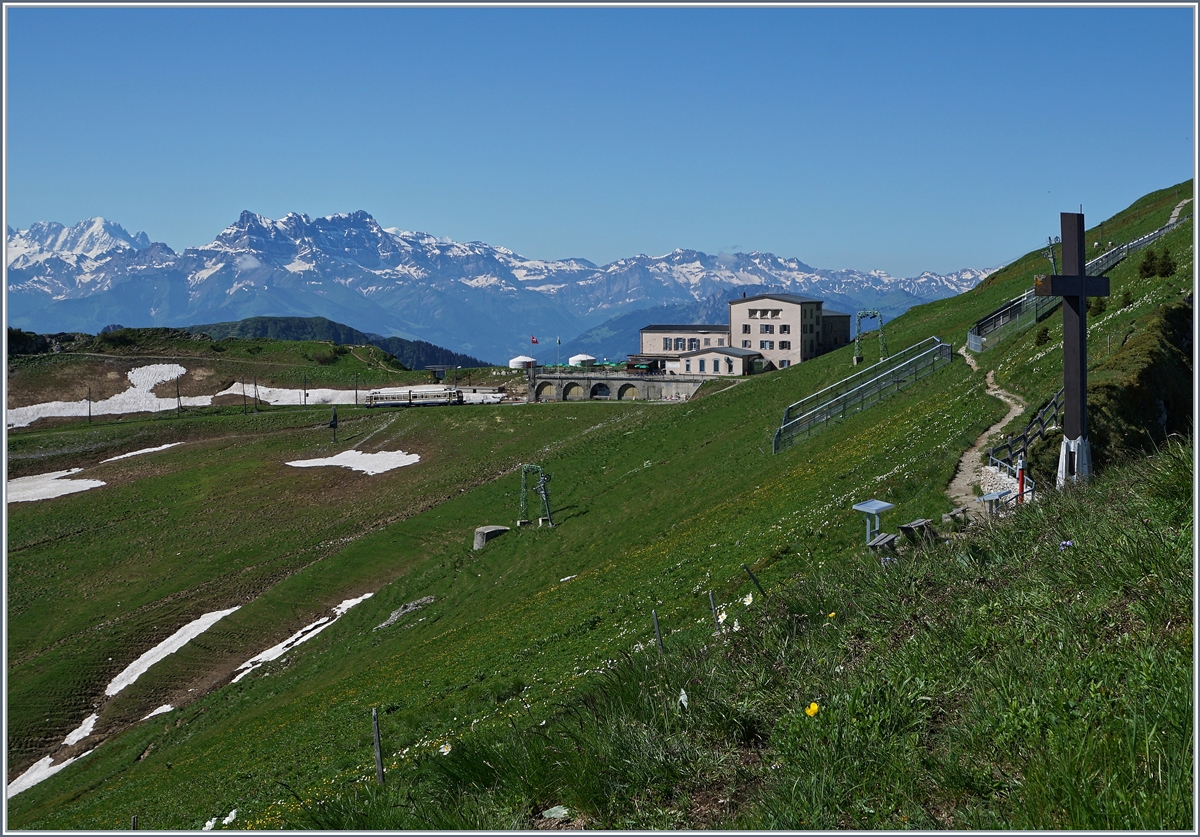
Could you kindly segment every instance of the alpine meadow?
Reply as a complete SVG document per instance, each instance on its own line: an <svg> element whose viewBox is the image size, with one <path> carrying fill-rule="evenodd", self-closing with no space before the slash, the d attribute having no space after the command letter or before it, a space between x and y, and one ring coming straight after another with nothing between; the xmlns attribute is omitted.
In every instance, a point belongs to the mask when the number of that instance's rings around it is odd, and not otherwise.
<svg viewBox="0 0 1200 837"><path fill-rule="evenodd" d="M255 388L355 390L430 383L379 343L287 332L288 341L247 329L122 329L94 335L55 335L62 351L37 351L37 338L10 331L33 348L8 355L8 409L120 396L141 366L179 365L183 375L146 386L171 409L41 418L8 430L8 480L51 474L101 485L7 507L8 827L23 830L209 829L1190 829L1194 829L1193 220L1187 203L1176 227L1106 270L1112 293L1088 313L1088 400L1096 477L1055 491L1060 432L1051 431L1027 452L1037 497L991 517L981 501L957 515L947 490L966 451L1008 412L988 380L1025 404L983 450L1023 431L1063 385L1063 318L1057 310L965 361L959 352L972 325L1055 271L1040 247L992 273L971 290L914 307L884 326L892 355L934 336L955 349L949 364L774 454L771 442L786 407L855 373L853 344L781 370L707 382L689 400L474 404L412 409L336 404L282 403L253 398ZM1194 192L1191 180L1148 194L1086 233L1121 245L1161 228ZM884 530L927 519L931 535L882 552L866 548L858 502L888 502ZM418 457L384 472L296 465L351 452ZM528 486L529 526L517 526L525 464L545 470L554 526L537 525L541 498ZM450 369L458 387L521 389L524 369ZM873 333L861 342L866 367L883 359ZM476 527L510 527L477 550ZM13 787L34 768L51 775Z"/></svg>

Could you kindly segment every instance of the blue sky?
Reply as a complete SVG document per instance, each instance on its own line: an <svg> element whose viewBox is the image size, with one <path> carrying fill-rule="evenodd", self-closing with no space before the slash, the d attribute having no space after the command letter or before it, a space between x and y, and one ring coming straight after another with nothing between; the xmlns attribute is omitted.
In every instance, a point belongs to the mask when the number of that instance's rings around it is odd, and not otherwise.
<svg viewBox="0 0 1200 837"><path fill-rule="evenodd" d="M1194 176L1195 25L1192 8L505 8L6 8L6 222L20 229L37 220L76 221L99 214L178 249L208 243L245 208L277 219L290 211L321 215L365 209L383 225L506 246L530 258L584 257L600 263L639 253L660 255L680 246L709 252L765 250L821 268L883 269L896 276L1003 264L1058 232L1058 212L1079 210L1096 222L1149 192Z"/></svg>

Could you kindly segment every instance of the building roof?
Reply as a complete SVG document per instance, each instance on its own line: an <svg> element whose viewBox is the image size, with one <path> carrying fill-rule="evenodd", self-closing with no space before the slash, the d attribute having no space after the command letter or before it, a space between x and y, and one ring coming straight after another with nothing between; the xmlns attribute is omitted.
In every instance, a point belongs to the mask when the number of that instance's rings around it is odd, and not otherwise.
<svg viewBox="0 0 1200 837"><path fill-rule="evenodd" d="M806 303L821 303L822 300L802 296L795 294L763 294L757 296L737 298L729 301L730 305L768 299L797 304Z"/></svg>
<svg viewBox="0 0 1200 837"><path fill-rule="evenodd" d="M742 358L756 357L760 356L760 352L749 349L730 347L712 347L680 353L679 358L690 357L702 354L713 353L717 353Z"/></svg>
<svg viewBox="0 0 1200 837"><path fill-rule="evenodd" d="M707 333L715 331L727 333L730 330L728 324L719 324L715 325L707 324L652 324L640 329L640 332L684 332Z"/></svg>
<svg viewBox="0 0 1200 837"><path fill-rule="evenodd" d="M851 314L823 308L822 311L822 316L827 318L830 317L845 317L849 318Z"/></svg>

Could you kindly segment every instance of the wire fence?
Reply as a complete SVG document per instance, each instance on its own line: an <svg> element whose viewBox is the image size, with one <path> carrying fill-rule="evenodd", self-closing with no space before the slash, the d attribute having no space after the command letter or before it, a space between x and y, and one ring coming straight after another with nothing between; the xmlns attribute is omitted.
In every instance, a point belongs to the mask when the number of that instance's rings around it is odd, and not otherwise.
<svg viewBox="0 0 1200 837"><path fill-rule="evenodd" d="M1009 301L974 324L969 330L967 336L967 347L976 354L991 348L1006 337L1018 332L1041 320L1061 304L1061 297L1040 297L1033 295L1035 291L1031 288L1021 296ZM1189 214L1133 241L1113 248L1085 265L1085 275L1098 276L1131 254L1148 246L1159 238L1190 219Z"/></svg>
<svg viewBox="0 0 1200 837"><path fill-rule="evenodd" d="M907 387L952 361L953 345L932 337L847 378L790 406L785 410L784 419L773 440L773 453L777 453L822 428L831 421L838 421L872 406L887 397Z"/></svg>
<svg viewBox="0 0 1200 837"><path fill-rule="evenodd" d="M1085 271L1086 275L1099 275L1125 258L1130 254L1146 247L1162 236L1191 219L1192 213L1185 216L1135 240L1118 246L1087 263Z"/></svg>
<svg viewBox="0 0 1200 837"><path fill-rule="evenodd" d="M790 405L785 409L781 424L786 425L798 417L808 413L818 405L847 392L876 377L883 371L896 367L927 350L935 343L941 342L935 337L931 337L880 361Z"/></svg>
<svg viewBox="0 0 1200 837"><path fill-rule="evenodd" d="M1010 301L979 321L968 331L967 340L968 349L977 353L985 351L1010 334L1022 330L1047 316L1061 304L1061 297L1035 296L1033 287L1023 294Z"/></svg>

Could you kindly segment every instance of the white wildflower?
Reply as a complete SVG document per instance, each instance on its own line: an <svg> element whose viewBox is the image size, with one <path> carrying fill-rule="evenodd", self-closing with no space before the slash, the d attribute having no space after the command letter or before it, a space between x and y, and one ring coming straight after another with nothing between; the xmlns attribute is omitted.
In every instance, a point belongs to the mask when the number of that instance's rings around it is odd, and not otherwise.
<svg viewBox="0 0 1200 837"><path fill-rule="evenodd" d="M452 750L452 746L448 743L444 743L438 748L438 752L444 756L449 754Z"/></svg>
<svg viewBox="0 0 1200 837"><path fill-rule="evenodd" d="M733 631L736 632L740 631L740 627L737 619L735 619L733 626Z"/></svg>
<svg viewBox="0 0 1200 837"><path fill-rule="evenodd" d="M718 612L717 620L719 624L724 624L727 618L727 614L723 609Z"/></svg>
<svg viewBox="0 0 1200 837"><path fill-rule="evenodd" d="M688 709L688 697L685 690L681 688L678 700L680 706L684 709Z"/></svg>
<svg viewBox="0 0 1200 837"><path fill-rule="evenodd" d="M742 600L744 605L748 607L752 604L753 600L753 594L751 593L745 596Z"/></svg>

